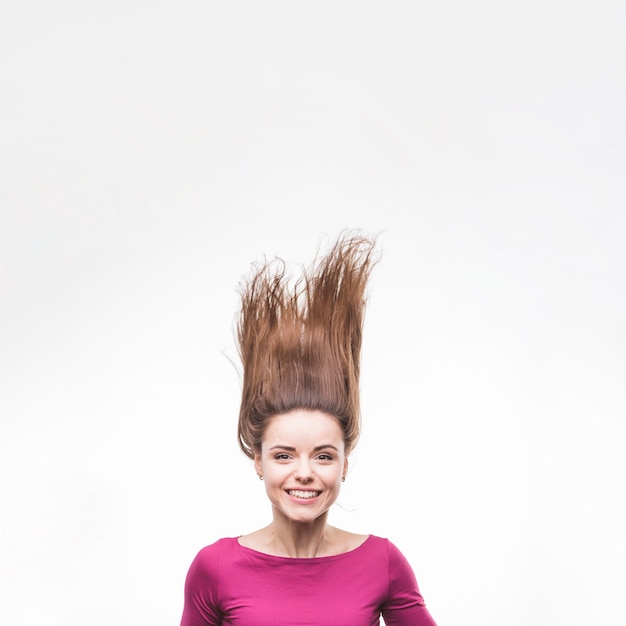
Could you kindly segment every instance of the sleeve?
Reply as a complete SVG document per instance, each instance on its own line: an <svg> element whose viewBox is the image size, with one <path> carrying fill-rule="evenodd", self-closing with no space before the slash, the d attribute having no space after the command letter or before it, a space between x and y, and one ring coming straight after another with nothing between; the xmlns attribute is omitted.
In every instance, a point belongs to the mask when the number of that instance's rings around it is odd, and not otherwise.
<svg viewBox="0 0 626 626"><path fill-rule="evenodd" d="M181 626L219 626L222 622L222 617L218 605L218 586L219 556L212 549L213 545L200 551L193 561L188 571L185 583L183 615L181 621Z"/></svg>
<svg viewBox="0 0 626 626"><path fill-rule="evenodd" d="M424 600L419 590L413 570L404 556L394 544L388 541L388 589L387 598L382 608L382 615L387 626L437 626L425 605Z"/></svg>

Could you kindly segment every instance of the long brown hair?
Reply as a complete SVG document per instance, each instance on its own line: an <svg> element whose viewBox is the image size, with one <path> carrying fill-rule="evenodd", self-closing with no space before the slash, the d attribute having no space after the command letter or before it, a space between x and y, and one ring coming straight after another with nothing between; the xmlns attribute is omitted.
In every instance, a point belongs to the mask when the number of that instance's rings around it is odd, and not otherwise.
<svg viewBox="0 0 626 626"><path fill-rule="evenodd" d="M366 285L373 265L374 238L345 232L325 256L319 256L295 283L291 282L284 262L277 260L256 267L241 289L241 308L237 328L237 335L243 367L243 386L238 428L239 445L250 459L259 452L264 431L273 416L297 409L318 410L337 417L343 429L346 455L352 450L358 439L360 428L359 382L360 358Z"/></svg>

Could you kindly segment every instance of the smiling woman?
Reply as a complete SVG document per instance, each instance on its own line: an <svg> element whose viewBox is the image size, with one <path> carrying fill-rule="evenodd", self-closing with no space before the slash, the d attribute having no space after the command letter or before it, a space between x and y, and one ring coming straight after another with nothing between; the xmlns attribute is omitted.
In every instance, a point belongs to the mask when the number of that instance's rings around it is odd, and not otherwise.
<svg viewBox="0 0 626 626"><path fill-rule="evenodd" d="M347 473L347 461L344 451L343 433L337 419L327 414L317 411L295 410L289 413L274 416L266 430L259 453L255 455L255 465L258 474L264 478L266 490L273 507L273 527L293 527L292 521L303 523L312 523L324 516L339 494L341 483ZM285 546L281 537L287 538L294 534L285 528L287 532L273 533L267 539L281 543L274 546L273 551L288 556L315 556L324 551L322 546L297 545ZM264 542L264 530L240 539L240 543L253 547ZM264 544L266 550L271 546Z"/></svg>
<svg viewBox="0 0 626 626"><path fill-rule="evenodd" d="M283 264L268 264L256 269L243 290L238 336L244 374L238 432L241 449L252 460L272 507L272 520L267 526L247 535L222 539L202 549L191 564L185 586L185 602L181 626L233 625L244 626L376 626L382 616L388 626L436 626L421 597L412 568L397 548L387 539L348 532L327 524L328 511L339 495L348 467L348 458L358 439L360 428L359 385L360 358L365 288L373 263L374 239L352 234L342 238L291 287Z"/></svg>

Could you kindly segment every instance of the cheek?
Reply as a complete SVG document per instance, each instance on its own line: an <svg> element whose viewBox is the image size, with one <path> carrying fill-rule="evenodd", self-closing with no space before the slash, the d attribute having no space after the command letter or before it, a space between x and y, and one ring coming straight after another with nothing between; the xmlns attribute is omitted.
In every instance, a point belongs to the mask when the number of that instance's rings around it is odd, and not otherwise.
<svg viewBox="0 0 626 626"><path fill-rule="evenodd" d="M265 473L265 482L267 486L269 484L274 485L280 485L288 479L290 475L289 469L283 466L270 463L266 463L264 467Z"/></svg>
<svg viewBox="0 0 626 626"><path fill-rule="evenodd" d="M328 484L338 485L337 486L341 485L342 479L342 475L341 468L335 466L331 468L325 468L322 470L320 470L318 474L323 481Z"/></svg>

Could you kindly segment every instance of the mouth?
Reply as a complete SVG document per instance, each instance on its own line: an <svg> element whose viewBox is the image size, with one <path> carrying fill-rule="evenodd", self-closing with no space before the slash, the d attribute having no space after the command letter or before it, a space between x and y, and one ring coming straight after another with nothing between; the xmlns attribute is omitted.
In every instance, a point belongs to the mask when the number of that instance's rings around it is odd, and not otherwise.
<svg viewBox="0 0 626 626"><path fill-rule="evenodd" d="M287 490L288 495L295 498L302 499L312 499L318 497L321 493L321 491L305 490Z"/></svg>

